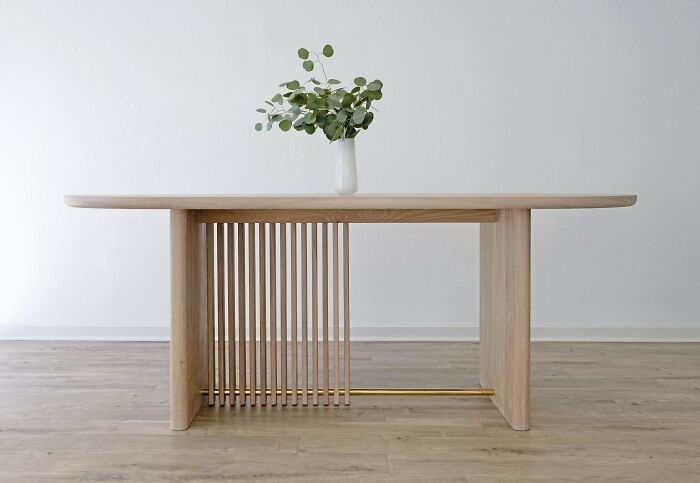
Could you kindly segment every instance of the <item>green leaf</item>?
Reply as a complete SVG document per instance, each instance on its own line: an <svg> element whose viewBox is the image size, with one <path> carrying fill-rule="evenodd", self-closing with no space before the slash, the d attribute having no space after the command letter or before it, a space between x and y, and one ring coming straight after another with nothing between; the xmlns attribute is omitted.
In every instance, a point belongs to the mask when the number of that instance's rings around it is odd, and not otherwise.
<svg viewBox="0 0 700 483"><path fill-rule="evenodd" d="M381 99L383 95L381 91L369 91L367 98L374 100L378 100Z"/></svg>
<svg viewBox="0 0 700 483"><path fill-rule="evenodd" d="M311 111L312 112L308 112L304 117L304 122L308 124L312 124L316 121L317 115L315 112Z"/></svg>
<svg viewBox="0 0 700 483"><path fill-rule="evenodd" d="M290 120L284 119L279 124L280 129L285 132L290 130L290 129L292 126L292 124Z"/></svg>
<svg viewBox="0 0 700 483"><path fill-rule="evenodd" d="M320 85L321 83L321 82L317 80L318 79L312 77L310 80L310 81L316 85Z"/></svg>
<svg viewBox="0 0 700 483"><path fill-rule="evenodd" d="M376 80L371 82L370 82L367 87L368 90L373 91L380 91L383 86L381 82Z"/></svg>
<svg viewBox="0 0 700 483"><path fill-rule="evenodd" d="M286 87L291 90L299 89L300 85L299 81L295 80L291 81L286 83Z"/></svg>
<svg viewBox="0 0 700 483"><path fill-rule="evenodd" d="M341 84L341 81L336 79L329 79L328 82L329 84L334 85Z"/></svg>
<svg viewBox="0 0 700 483"><path fill-rule="evenodd" d="M348 113L344 111L339 111L341 112L338 112L335 118L336 121L342 123L347 119L348 115Z"/></svg>
<svg viewBox="0 0 700 483"><path fill-rule="evenodd" d="M275 103L282 104L283 102L283 97L282 95L278 93L279 94L274 94L276 95L271 98L272 102L277 102Z"/></svg>
<svg viewBox="0 0 700 483"><path fill-rule="evenodd" d="M273 105L272 102L268 101L265 101L265 103L273 107L274 107L274 103Z"/></svg>
<svg viewBox="0 0 700 483"><path fill-rule="evenodd" d="M301 117L294 121L293 126L296 128L304 125L304 119L305 118Z"/></svg>
<svg viewBox="0 0 700 483"><path fill-rule="evenodd" d="M319 87L315 87L314 90L319 96L323 96L328 95L330 91L329 91L326 89Z"/></svg>
<svg viewBox="0 0 700 483"><path fill-rule="evenodd" d="M304 126L304 130L309 134L313 134L315 132L316 128L313 124L307 124Z"/></svg>
<svg viewBox="0 0 700 483"><path fill-rule="evenodd" d="M255 110L260 113L265 113L267 112L266 109L262 108L259 108Z"/></svg>
<svg viewBox="0 0 700 483"><path fill-rule="evenodd" d="M314 69L314 65L313 61L307 60L305 60L302 64L303 68L308 72L310 72Z"/></svg>
<svg viewBox="0 0 700 483"><path fill-rule="evenodd" d="M270 119L270 121L274 123L275 122L279 121L282 119L282 115L278 114L274 114Z"/></svg>
<svg viewBox="0 0 700 483"><path fill-rule="evenodd" d="M322 52L324 56L329 57L330 57L334 54L334 50L332 46L330 44L326 44L323 48Z"/></svg>
<svg viewBox="0 0 700 483"><path fill-rule="evenodd" d="M361 125L362 128L366 130L369 126L373 120L374 116L375 115L371 112L367 112L363 121Z"/></svg>
<svg viewBox="0 0 700 483"><path fill-rule="evenodd" d="M364 86L366 83L366 79L363 77L358 77L354 79L354 81L355 85L359 87Z"/></svg>
<svg viewBox="0 0 700 483"><path fill-rule="evenodd" d="M338 95L335 93L328 95L328 105L331 107L339 109L341 106L342 98Z"/></svg>
<svg viewBox="0 0 700 483"><path fill-rule="evenodd" d="M255 130L257 131L261 131L263 127L262 123L256 123L255 126Z"/></svg>
<svg viewBox="0 0 700 483"><path fill-rule="evenodd" d="M355 94L360 91L361 88L358 86L354 88L350 91L350 92L354 94Z"/></svg>
<svg viewBox="0 0 700 483"><path fill-rule="evenodd" d="M353 122L356 124L361 124L363 121L367 112L364 106L358 106L355 111L352 117Z"/></svg>
<svg viewBox="0 0 700 483"><path fill-rule="evenodd" d="M347 107L352 105L352 104L355 100L355 96L351 94L347 93L343 96L342 100L342 104L341 102L342 107Z"/></svg>
<svg viewBox="0 0 700 483"><path fill-rule="evenodd" d="M266 130L269 131L270 131L272 127L275 124L271 121L267 123Z"/></svg>
<svg viewBox="0 0 700 483"><path fill-rule="evenodd" d="M298 48L298 54L299 58L304 60L308 59L309 55L309 51L308 50L304 48L300 48L299 50Z"/></svg>
<svg viewBox="0 0 700 483"><path fill-rule="evenodd" d="M301 109L298 106L294 105L290 108L290 112L295 115L299 115L301 113Z"/></svg>
<svg viewBox="0 0 700 483"><path fill-rule="evenodd" d="M340 138L341 135L343 130L343 126L341 125L339 125L336 130L333 136L332 140L336 140Z"/></svg>

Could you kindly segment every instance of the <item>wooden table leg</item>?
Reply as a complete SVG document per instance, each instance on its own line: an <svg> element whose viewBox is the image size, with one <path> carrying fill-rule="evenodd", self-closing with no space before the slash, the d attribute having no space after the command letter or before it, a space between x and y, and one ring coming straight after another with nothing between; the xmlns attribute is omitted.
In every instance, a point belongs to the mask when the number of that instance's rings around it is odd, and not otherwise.
<svg viewBox="0 0 700 483"><path fill-rule="evenodd" d="M196 222L194 210L171 210L171 331L170 354L170 426L172 430L184 430L188 428L199 409L202 402L201 387L205 387L207 382L206 336L206 251L204 225Z"/></svg>
<svg viewBox="0 0 700 483"><path fill-rule="evenodd" d="M495 388L495 394L491 399L514 430L529 430L530 394L530 209L506 209L499 210L497 222L493 223L482 223L480 230L480 341L481 386Z"/></svg>

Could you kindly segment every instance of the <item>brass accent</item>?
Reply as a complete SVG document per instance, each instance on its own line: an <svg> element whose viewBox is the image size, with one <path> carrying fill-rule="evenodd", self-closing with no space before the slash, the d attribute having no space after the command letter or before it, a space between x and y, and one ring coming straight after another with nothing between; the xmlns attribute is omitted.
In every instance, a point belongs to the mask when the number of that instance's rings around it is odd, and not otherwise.
<svg viewBox="0 0 700 483"><path fill-rule="evenodd" d="M350 394L353 396L488 396L494 396L496 391L492 388L485 388L477 387L475 388L350 388ZM266 395L272 395L272 388L266 388ZM339 395L345 395L345 388L339 389ZM208 395L208 389L201 389L201 394ZM250 389L246 388L244 392L245 396L250 395ZM261 395L261 390L256 388L255 395ZM277 388L276 393L278 395L282 394L282 390ZM285 391L288 395L292 394L292 388ZM329 387L329 393L334 395L334 389ZM219 394L219 390L217 387L214 391L215 396ZM229 395L231 390L225 389L224 394ZM297 388L297 394L301 394L303 389ZM240 390L236 389L235 395L240 395Z"/></svg>

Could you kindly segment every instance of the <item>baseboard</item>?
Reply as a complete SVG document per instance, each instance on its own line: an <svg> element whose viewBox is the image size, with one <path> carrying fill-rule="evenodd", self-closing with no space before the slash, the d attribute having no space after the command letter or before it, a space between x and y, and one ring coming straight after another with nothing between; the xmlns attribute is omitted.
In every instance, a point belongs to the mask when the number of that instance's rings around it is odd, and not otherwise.
<svg viewBox="0 0 700 483"><path fill-rule="evenodd" d="M123 326L117 327L95 326L28 326L5 324L0 324L0 340L82 340L105 341L169 341L169 327L161 326ZM588 341L633 342L700 342L700 327L536 327L532 327L532 341ZM469 341L478 341L479 331L478 327L460 327L404 326L400 327L388 326L356 326L351 329L352 340L363 341L452 341L456 340Z"/></svg>

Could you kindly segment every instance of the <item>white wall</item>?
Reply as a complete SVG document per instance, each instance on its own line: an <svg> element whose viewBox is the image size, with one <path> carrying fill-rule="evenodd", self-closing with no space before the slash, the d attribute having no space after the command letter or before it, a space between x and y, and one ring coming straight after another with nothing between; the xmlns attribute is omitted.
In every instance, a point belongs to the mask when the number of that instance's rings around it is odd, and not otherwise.
<svg viewBox="0 0 700 483"><path fill-rule="evenodd" d="M290 133L255 133L256 109L285 80L304 77L295 50L333 43L337 55L326 64L333 76L348 81L360 74L385 81L385 95L372 128L358 137L360 192L638 192L640 201L633 209L534 212L533 216L532 319L536 335L568 337L677 338L700 336L700 234L697 211L700 204L700 4L696 1L492 1L314 2L148 1L45 1L5 0L0 3L0 231L0 334L6 337L166 336L169 316L168 217L166 212L76 210L62 205L64 193L329 193L333 177L332 148L322 138ZM351 250L353 319L359 335L377 336L396 326L395 336L474 334L478 321L478 235L476 226L354 226Z"/></svg>

